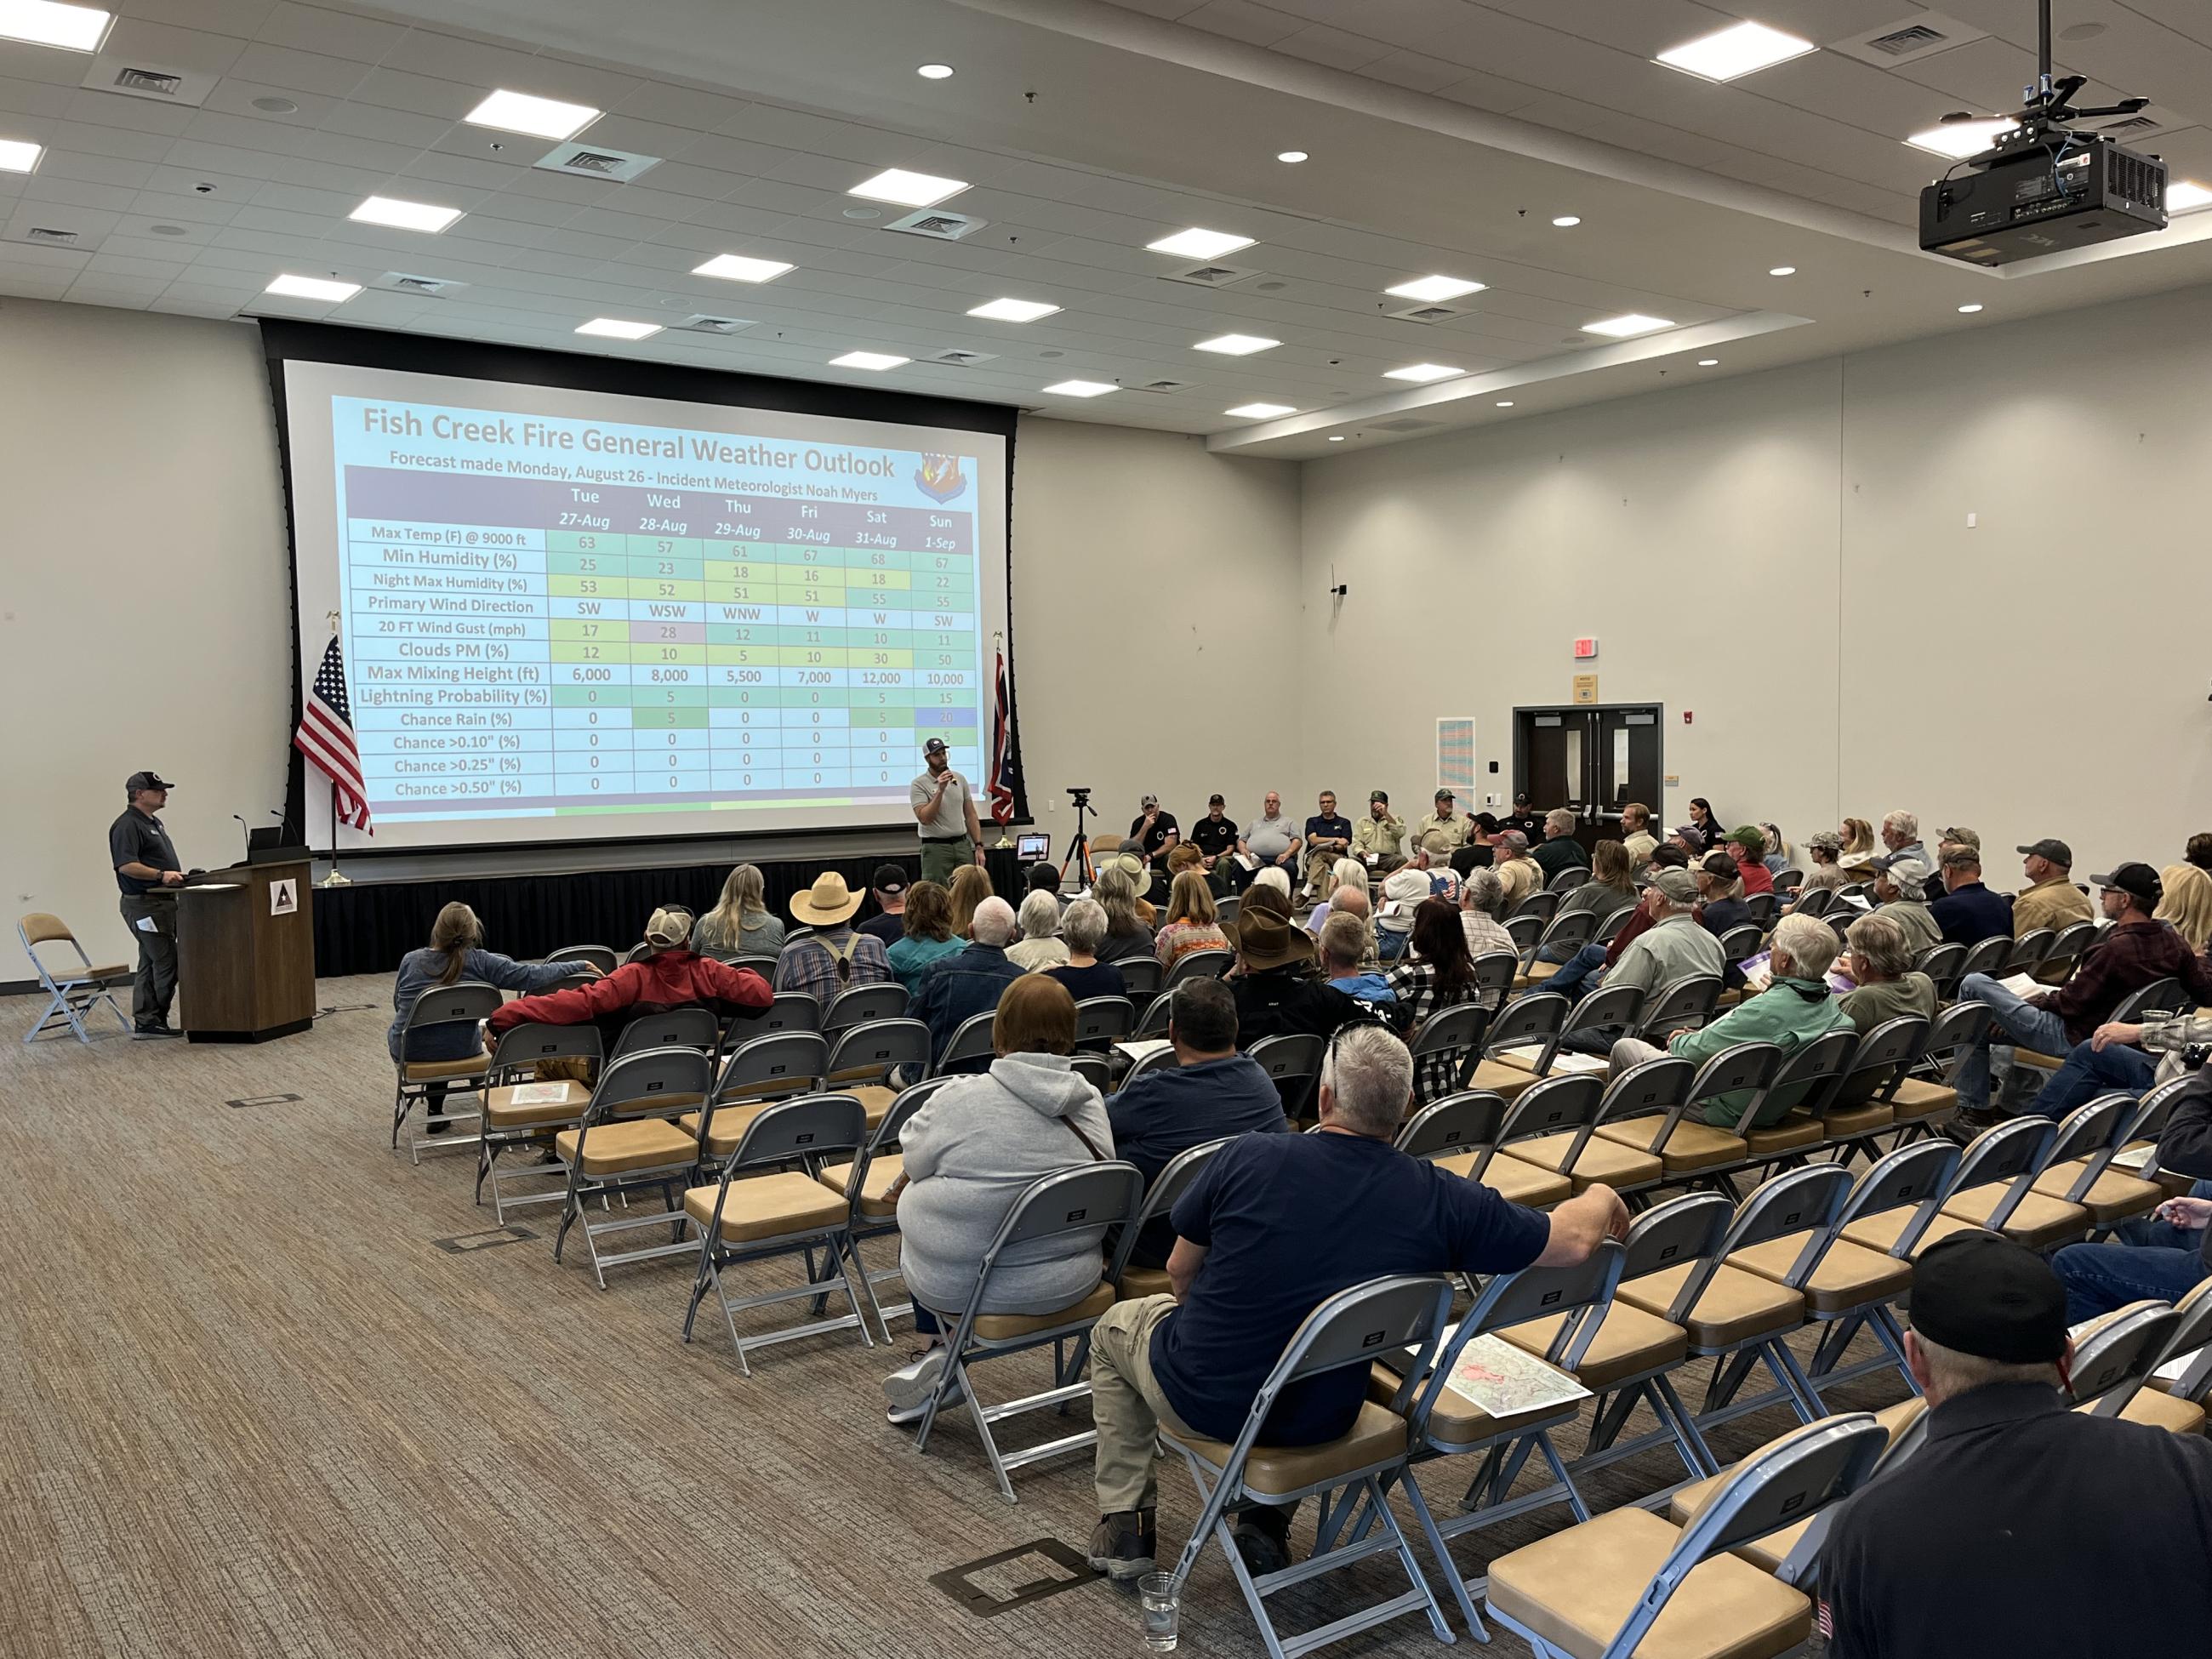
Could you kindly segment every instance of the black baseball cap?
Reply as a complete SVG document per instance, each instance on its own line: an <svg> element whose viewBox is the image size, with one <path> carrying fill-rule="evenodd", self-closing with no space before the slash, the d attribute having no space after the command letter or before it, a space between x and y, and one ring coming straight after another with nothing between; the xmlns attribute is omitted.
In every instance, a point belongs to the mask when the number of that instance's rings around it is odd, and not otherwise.
<svg viewBox="0 0 2212 1659"><path fill-rule="evenodd" d="M926 742L923 747L924 755L943 753L947 751L949 746L942 738L932 738Z"/></svg>
<svg viewBox="0 0 2212 1659"><path fill-rule="evenodd" d="M2004 1364L2056 1363L2064 1356L2069 1333L2064 1289L2051 1267L2034 1252L1990 1232L1977 1231L1953 1236L1923 1251L1914 1262L1910 1316L1912 1328L1927 1340L1960 1352Z"/></svg>
<svg viewBox="0 0 2212 1659"><path fill-rule="evenodd" d="M1222 794L1217 793L1210 795L1208 799L1208 807L1224 805L1225 802L1224 798Z"/></svg>
<svg viewBox="0 0 2212 1659"><path fill-rule="evenodd" d="M2125 891L2147 909L2155 907L2162 896L2162 883L2157 872L2148 864L2130 861L2118 865L2109 873L2092 876L2092 884L2097 887Z"/></svg>
<svg viewBox="0 0 2212 1659"><path fill-rule="evenodd" d="M871 879L871 884L877 891L888 894L898 894L905 890L908 879L905 870L899 865L887 863L878 866Z"/></svg>
<svg viewBox="0 0 2212 1659"><path fill-rule="evenodd" d="M2017 847L2016 851L2023 854L2040 857L2053 864L2070 869L2073 860L2070 848L2063 841L2054 838L2044 838L2026 845Z"/></svg>
<svg viewBox="0 0 2212 1659"><path fill-rule="evenodd" d="M126 780L125 791L131 793L151 790L167 791L176 786L162 779L156 772L148 769L134 773Z"/></svg>

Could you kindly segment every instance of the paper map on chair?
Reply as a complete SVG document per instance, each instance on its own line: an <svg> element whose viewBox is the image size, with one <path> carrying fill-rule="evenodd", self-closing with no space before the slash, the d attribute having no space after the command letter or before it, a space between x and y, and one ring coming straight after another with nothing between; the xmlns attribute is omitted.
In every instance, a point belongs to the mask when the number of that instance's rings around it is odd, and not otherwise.
<svg viewBox="0 0 2212 1659"><path fill-rule="evenodd" d="M1173 1047L1170 1041L1165 1038L1133 1038L1117 1041L1113 1046L1133 1061L1141 1060L1151 1054Z"/></svg>
<svg viewBox="0 0 2212 1659"><path fill-rule="evenodd" d="M2204 1350L2198 1349L2175 1358L2157 1368L2154 1373L2154 1377L2164 1381L2179 1382L2188 1369L2200 1358Z"/></svg>
<svg viewBox="0 0 2212 1659"><path fill-rule="evenodd" d="M1471 1339L1461 1352L1446 1385L1493 1419L1505 1419L1560 1406L1589 1397L1591 1393L1572 1376L1495 1335L1485 1334Z"/></svg>
<svg viewBox="0 0 2212 1659"><path fill-rule="evenodd" d="M2018 997L2026 998L2051 988L2040 983L2029 974L2023 972L2011 975L1997 981L1998 985Z"/></svg>
<svg viewBox="0 0 2212 1659"><path fill-rule="evenodd" d="M2156 1154L2155 1144L2147 1144L2125 1147L2115 1153L2110 1161L2110 1167L2127 1170L2140 1176Z"/></svg>
<svg viewBox="0 0 2212 1659"><path fill-rule="evenodd" d="M512 1104L518 1106L562 1103L569 1097L569 1085L567 1082L531 1083L514 1086L509 1098Z"/></svg>
<svg viewBox="0 0 2212 1659"><path fill-rule="evenodd" d="M1566 1073L1603 1073L1608 1069L1609 1061L1607 1057L1563 1050L1554 1056L1551 1070L1555 1074ZM1508 1046L1499 1051L1501 1054L1511 1054L1524 1060L1532 1069L1543 1051L1544 1044L1534 1042Z"/></svg>

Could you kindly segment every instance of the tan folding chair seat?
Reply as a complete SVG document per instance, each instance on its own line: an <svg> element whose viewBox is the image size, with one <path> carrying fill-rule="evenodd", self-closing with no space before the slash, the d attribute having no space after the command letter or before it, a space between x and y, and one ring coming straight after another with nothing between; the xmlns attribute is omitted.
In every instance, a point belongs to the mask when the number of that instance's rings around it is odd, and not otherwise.
<svg viewBox="0 0 2212 1659"><path fill-rule="evenodd" d="M2166 1190L2160 1185L2109 1167L2077 1202L2100 1224L2145 1214L2166 1199ZM2048 1168L2033 1183L2032 1192L2063 1201L2066 1194L2086 1170L2090 1158L2084 1157Z"/></svg>
<svg viewBox="0 0 2212 1659"><path fill-rule="evenodd" d="M1112 1285L1102 1282L1079 1301L1058 1310L1036 1315L978 1315L974 1322L973 1337L983 1342L1012 1340L1062 1325L1095 1320L1113 1306L1116 1298ZM943 1321L949 1330L957 1321L957 1316Z"/></svg>
<svg viewBox="0 0 2212 1659"><path fill-rule="evenodd" d="M1523 989L1541 985L1555 975L1565 964L1539 962L1516 975L1512 982L1512 988Z"/></svg>
<svg viewBox="0 0 2212 1659"><path fill-rule="evenodd" d="M1806 1519L1750 1542L1731 1553L1737 1558L1771 1574L1780 1567L1815 1518L1808 1516ZM1670 1497L1667 1517L1676 1526L1684 1528L1732 1472L1730 1468L1680 1488ZM1925 1410L1925 1400L1914 1396L1874 1413L1891 1441Z"/></svg>
<svg viewBox="0 0 2212 1659"><path fill-rule="evenodd" d="M482 1117L485 1125L493 1129L520 1128L538 1124L574 1122L582 1113L591 1098L592 1090L581 1082L563 1079L556 1086L562 1091L558 1100L518 1104L513 1098L519 1088L544 1088L546 1085L502 1085L484 1091Z"/></svg>
<svg viewBox="0 0 2212 1659"><path fill-rule="evenodd" d="M1704 1123L1686 1115L1678 1121L1658 1154L1666 1175L1677 1176L1741 1163L1750 1155L1747 1141L1731 1131ZM1658 1126L1649 1118L1626 1119L1598 1127L1595 1134L1640 1150L1647 1150Z"/></svg>
<svg viewBox="0 0 2212 1659"><path fill-rule="evenodd" d="M1894 1121L1900 1123L1919 1120L1953 1109L1958 1105L1955 1088L1928 1079L1907 1078L1899 1085L1889 1103Z"/></svg>
<svg viewBox="0 0 2212 1659"><path fill-rule="evenodd" d="M1165 1270L1132 1267L1124 1269L1118 1300L1133 1300L1150 1296L1172 1293L1172 1283Z"/></svg>
<svg viewBox="0 0 2212 1659"><path fill-rule="evenodd" d="M855 1088L844 1089L839 1091L851 1094L862 1102L867 1125L871 1130L878 1127L901 1091L883 1085L869 1085Z"/></svg>
<svg viewBox="0 0 2212 1659"><path fill-rule="evenodd" d="M723 1159L732 1155L752 1121L777 1102L762 1102L754 1103L718 1105L714 1109L705 1149L710 1156ZM696 1140L704 1115L696 1111L684 1115L675 1121L684 1132Z"/></svg>
<svg viewBox="0 0 2212 1659"><path fill-rule="evenodd" d="M878 1154L871 1162L860 1196L860 1211L864 1217L886 1218L896 1216L897 1204L889 1193L902 1175L902 1157L897 1153ZM842 1194L846 1190L854 1164L848 1162L823 1169L817 1178L821 1183Z"/></svg>
<svg viewBox="0 0 2212 1659"><path fill-rule="evenodd" d="M720 1236L724 1241L740 1243L774 1238L813 1228L830 1227L844 1218L848 1211L841 1194L832 1192L811 1177L793 1171L737 1178L730 1183L720 1224ZM684 1212L704 1231L713 1224L714 1207L722 1188L719 1182L688 1188L684 1199Z"/></svg>
<svg viewBox="0 0 2212 1659"><path fill-rule="evenodd" d="M1484 1170L1480 1182L1511 1202L1532 1208L1547 1207L1570 1197L1575 1185L1559 1172L1510 1157L1501 1149ZM1479 1151L1435 1160L1437 1166L1463 1177L1470 1177L1480 1155Z"/></svg>
<svg viewBox="0 0 2212 1659"><path fill-rule="evenodd" d="M1504 1061L1486 1058L1478 1064L1465 1088L1492 1091L1510 1102L1538 1080L1533 1072Z"/></svg>
<svg viewBox="0 0 2212 1659"><path fill-rule="evenodd" d="M1622 1190L1655 1184L1664 1172L1661 1158L1638 1147L1605 1137L1601 1132L1592 1133L1577 1160L1571 1177L1576 1194L1595 1184L1603 1184ZM1557 1174L1572 1147L1577 1131L1566 1131L1518 1140L1500 1150L1500 1158L1519 1160Z"/></svg>
<svg viewBox="0 0 2212 1659"><path fill-rule="evenodd" d="M1653 1577L1680 1540L1679 1528L1657 1516L1632 1506L1613 1510L1500 1557L1490 1564L1487 1595L1491 1606L1576 1659L1598 1659L1636 1607ZM1813 1626L1813 1605L1803 1594L1729 1554L1702 1561L1686 1576L1636 1650L1656 1659L1767 1659L1790 1652L1808 1640Z"/></svg>
<svg viewBox="0 0 2212 1659"><path fill-rule="evenodd" d="M406 1082L435 1081L480 1076L489 1069L489 1059L488 1052L455 1060L429 1060L404 1061L402 1066L402 1073Z"/></svg>
<svg viewBox="0 0 2212 1659"><path fill-rule="evenodd" d="M1805 1316L1805 1300L1797 1291L1723 1261L1716 1270L1685 1317L1684 1327L1693 1344L1705 1349L1727 1348L1799 1325ZM1662 1319L1691 1273L1703 1264L1694 1261L1626 1281L1617 1289L1616 1298Z"/></svg>
<svg viewBox="0 0 2212 1659"><path fill-rule="evenodd" d="M1267 1495L1300 1491L1404 1452L1408 1428L1405 1419L1371 1401L1364 1403L1352 1429L1338 1439L1310 1447L1288 1448L1252 1447L1245 1462L1243 1484L1251 1491ZM1233 1449L1228 1443L1180 1434L1164 1422L1160 1426L1160 1438L1191 1451L1218 1468L1225 1465Z"/></svg>
<svg viewBox="0 0 2212 1659"><path fill-rule="evenodd" d="M2167 1430L2177 1434L2197 1434L2203 1432L2208 1419L2203 1407L2146 1386L2136 1393L2119 1415L2124 1420Z"/></svg>
<svg viewBox="0 0 2212 1659"><path fill-rule="evenodd" d="M1772 1157L1819 1145L1826 1138L1826 1130L1822 1121L1802 1111L1793 1111L1775 1125L1747 1130L1741 1137L1752 1158Z"/></svg>
<svg viewBox="0 0 2212 1659"><path fill-rule="evenodd" d="M1449 1386L1439 1394L1428 1419L1428 1435L1433 1439L1448 1444L1476 1445L1497 1437L1526 1431L1574 1416L1580 1402L1569 1401L1496 1418ZM1371 1368L1367 1396L1370 1403L1387 1407L1402 1382L1398 1374L1378 1364Z"/></svg>
<svg viewBox="0 0 2212 1659"><path fill-rule="evenodd" d="M1905 1205L1856 1220L1843 1230L1843 1240L1871 1250L1887 1253L1916 1213L1917 1206ZM1914 1257L1941 1240L1964 1231L1980 1231L1975 1224L1940 1212L1931 1218L1912 1253Z"/></svg>
<svg viewBox="0 0 2212 1659"><path fill-rule="evenodd" d="M1573 1374L1583 1386L1599 1393L1626 1378L1640 1376L1667 1367L1687 1358L1688 1333L1662 1318L1619 1300L1605 1310L1603 1319ZM1496 1334L1519 1348L1541 1358L1557 1336L1565 1317L1562 1315L1499 1328Z"/></svg>
<svg viewBox="0 0 2212 1659"><path fill-rule="evenodd" d="M2006 1220L2001 1231L2008 1239L2038 1250L2087 1235L2094 1223L2087 1209L2030 1189ZM1952 1195L1942 1206L1942 1215L1987 1229L1989 1218L2010 1188L2010 1182L1992 1182Z"/></svg>
<svg viewBox="0 0 2212 1659"><path fill-rule="evenodd" d="M2054 1072L2063 1063L2064 1056L2051 1056L2024 1048L2014 1048L2014 1054L2016 1062Z"/></svg>
<svg viewBox="0 0 2212 1659"><path fill-rule="evenodd" d="M1826 1137L1833 1139L1854 1139L1890 1127L1898 1116L1889 1103L1875 1102L1856 1107L1832 1110L1820 1120Z"/></svg>
<svg viewBox="0 0 2212 1659"><path fill-rule="evenodd" d="M1913 1279L1911 1263L1838 1238L1826 1252L1802 1293L1814 1313L1841 1313L1904 1292ZM1779 1284L1784 1279L1813 1234L1802 1231L1741 1249L1726 1257L1727 1263Z"/></svg>
<svg viewBox="0 0 2212 1659"><path fill-rule="evenodd" d="M694 1156L697 1148L694 1136L665 1120L653 1118L606 1123L592 1129L581 1169L588 1176L605 1176L678 1164ZM564 1162L574 1164L581 1133L575 1129L565 1129L555 1137L556 1151Z"/></svg>

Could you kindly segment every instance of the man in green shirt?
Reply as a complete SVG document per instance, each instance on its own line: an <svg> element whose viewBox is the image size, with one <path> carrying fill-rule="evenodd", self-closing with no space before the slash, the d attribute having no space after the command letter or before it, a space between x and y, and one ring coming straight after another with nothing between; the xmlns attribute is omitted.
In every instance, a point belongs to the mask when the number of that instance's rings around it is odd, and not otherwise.
<svg viewBox="0 0 2212 1659"><path fill-rule="evenodd" d="M1389 873L1406 862L1401 848L1406 830L1403 821L1391 813L1388 793L1378 789L1370 793L1369 817L1354 823L1352 851L1376 878Z"/></svg>
<svg viewBox="0 0 2212 1659"><path fill-rule="evenodd" d="M1436 810L1417 821L1413 829L1413 843L1417 849L1427 851L1444 860L1466 842L1470 825L1467 818L1455 815L1455 793L1450 788L1437 788L1434 799Z"/></svg>

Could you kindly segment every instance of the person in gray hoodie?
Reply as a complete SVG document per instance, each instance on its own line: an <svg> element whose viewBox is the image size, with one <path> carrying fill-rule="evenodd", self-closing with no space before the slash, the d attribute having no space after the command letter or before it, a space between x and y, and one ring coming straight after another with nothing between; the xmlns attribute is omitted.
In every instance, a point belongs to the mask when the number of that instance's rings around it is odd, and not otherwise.
<svg viewBox="0 0 2212 1659"><path fill-rule="evenodd" d="M1075 1003L1065 988L1050 975L1035 973L1007 983L996 1007L993 1029L996 1057L988 1071L949 1082L918 1109L900 1134L903 1172L896 1188L902 1273L915 1305L915 1329L928 1346L884 1381L888 1419L897 1425L919 1421L947 1363L940 1322L955 1320L974 1294L985 1252L1021 1194L1039 1177L1115 1156L1108 1112L1097 1089L1071 1069L1075 1030ZM1103 1227L1015 1247L1001 1259L982 1312L1046 1314L1079 1303L1101 1282Z"/></svg>

